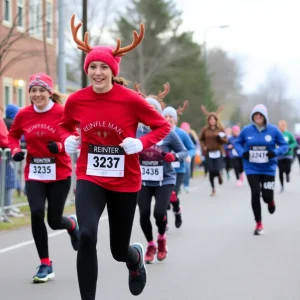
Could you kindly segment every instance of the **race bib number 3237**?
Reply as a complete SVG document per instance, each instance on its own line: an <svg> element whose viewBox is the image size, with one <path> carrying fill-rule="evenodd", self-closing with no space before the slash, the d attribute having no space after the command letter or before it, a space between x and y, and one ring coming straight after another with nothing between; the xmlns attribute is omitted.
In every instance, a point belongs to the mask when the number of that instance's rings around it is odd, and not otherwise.
<svg viewBox="0 0 300 300"><path fill-rule="evenodd" d="M104 177L124 177L125 153L121 146L101 146L89 145L88 155L87 162L87 169L86 174L95 176Z"/></svg>
<svg viewBox="0 0 300 300"><path fill-rule="evenodd" d="M29 174L28 178L34 180L56 180L56 167L55 158L32 158L32 159L29 166Z"/></svg>

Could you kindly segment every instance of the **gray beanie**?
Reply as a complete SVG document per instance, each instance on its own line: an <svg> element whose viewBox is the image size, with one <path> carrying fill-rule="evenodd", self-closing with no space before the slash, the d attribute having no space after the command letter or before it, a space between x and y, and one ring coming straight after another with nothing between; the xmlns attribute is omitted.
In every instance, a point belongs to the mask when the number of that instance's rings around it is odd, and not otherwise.
<svg viewBox="0 0 300 300"><path fill-rule="evenodd" d="M162 114L162 109L160 103L155 99L151 97L147 97L146 100L150 105L154 105L157 111L161 114Z"/></svg>
<svg viewBox="0 0 300 300"><path fill-rule="evenodd" d="M259 113L263 115L266 121L266 125L267 124L269 123L268 112L266 107L262 104L259 104L255 106L252 110L250 116L250 120L253 124L254 123L253 118L253 117L255 113Z"/></svg>
<svg viewBox="0 0 300 300"><path fill-rule="evenodd" d="M173 107L170 106L166 107L163 111L163 116L169 115L173 117L176 122L177 122L178 119L177 112Z"/></svg>

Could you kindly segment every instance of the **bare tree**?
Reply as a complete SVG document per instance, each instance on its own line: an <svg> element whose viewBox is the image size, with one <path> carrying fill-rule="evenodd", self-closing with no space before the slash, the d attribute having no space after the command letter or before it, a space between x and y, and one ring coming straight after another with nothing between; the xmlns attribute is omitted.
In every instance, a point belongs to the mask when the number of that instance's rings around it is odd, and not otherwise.
<svg viewBox="0 0 300 300"><path fill-rule="evenodd" d="M107 39L106 35L109 30L109 25L112 21L116 14L118 3L122 0L106 0L102 1L96 0L90 0L88 7L88 22L89 42L92 46L106 43ZM68 72L74 75L73 78L78 78L78 83L80 82L81 63L81 51L78 50L73 40L69 21L74 13L77 18L78 23L81 22L82 11L81 10L81 0L74 0L72 6L67 6L66 12L67 26L65 32L65 37L67 52ZM81 36L83 34L79 33L77 34Z"/></svg>
<svg viewBox="0 0 300 300"><path fill-rule="evenodd" d="M26 15L21 15L17 14L13 17L10 28L0 30L0 76L8 69L14 64L27 59L34 57L39 56L44 53L44 57L47 71L49 74L49 65L48 60L47 49L44 42L44 49L37 49L33 47L30 49L24 50L20 45L21 41L29 37L32 30L41 30L42 34L42 38L46 41L45 24L46 12L44 9L41 15L39 24L34 24L34 26L30 26L29 22L24 22L25 27L26 29L22 31L17 30L19 18L21 17L25 20L29 19L28 17L31 7L27 3L24 8L25 8ZM3 17L0 21L2 24Z"/></svg>
<svg viewBox="0 0 300 300"><path fill-rule="evenodd" d="M224 50L220 49L214 49L209 51L207 55L207 63L208 71L211 81L214 99L216 103L224 105L224 110L223 114L224 116L232 114L235 110L237 105L238 107L242 100L242 88L241 81L243 76L242 67L240 62L237 58L231 57Z"/></svg>
<svg viewBox="0 0 300 300"><path fill-rule="evenodd" d="M248 96L242 108L244 117L249 115L250 112L254 105L259 104L263 104L267 107L270 120L276 124L281 119L285 119L290 126L294 124L295 119L298 115L298 111L296 107L296 102L288 97L287 94L288 82L282 71L276 67L273 67L267 74L264 82L260 85L258 87L256 92Z"/></svg>

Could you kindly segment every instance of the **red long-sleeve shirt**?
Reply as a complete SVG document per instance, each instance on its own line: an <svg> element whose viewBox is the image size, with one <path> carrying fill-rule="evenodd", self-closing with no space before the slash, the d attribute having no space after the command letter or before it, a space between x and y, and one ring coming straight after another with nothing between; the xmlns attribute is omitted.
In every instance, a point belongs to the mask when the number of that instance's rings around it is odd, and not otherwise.
<svg viewBox="0 0 300 300"><path fill-rule="evenodd" d="M49 111L43 112L36 112L32 105L24 108L19 111L15 118L8 135L9 145L13 155L21 150L20 147L20 139L23 133L26 141L27 150L26 165L24 171L25 181L30 179L45 182L51 182L54 180L63 180L72 175L71 158L65 151L63 146L58 154L52 154L47 147L48 141L61 142L58 127L60 121L64 110L63 106L55 103ZM43 179L32 179L32 176L29 176L30 166L33 158L36 163L33 171L38 173L33 176L39 176L44 179L47 173L47 164L42 165L44 162L49 163L49 159L54 159L55 159L56 170L50 171L56 174L56 178L47 180ZM37 160L40 158L45 158L45 160Z"/></svg>
<svg viewBox="0 0 300 300"><path fill-rule="evenodd" d="M8 146L8 131L5 123L3 119L0 119L0 148L7 148Z"/></svg>
<svg viewBox="0 0 300 300"><path fill-rule="evenodd" d="M109 190L121 192L136 192L140 190L141 186L141 175L138 154L130 155L125 155L120 148L116 148L125 138L130 137L135 138L138 124L139 122L151 127L152 131L146 135L140 138L143 145L144 149L148 148L164 138L171 130L169 123L152 107L141 97L135 92L118 84L114 84L113 88L107 93L99 94L95 93L91 86L81 90L69 96L65 106L64 114L61 123L59 124L62 141L72 134L76 126L80 125L81 143L81 151L77 163L77 179L88 180ZM123 160L125 161L123 170L122 165Z"/></svg>

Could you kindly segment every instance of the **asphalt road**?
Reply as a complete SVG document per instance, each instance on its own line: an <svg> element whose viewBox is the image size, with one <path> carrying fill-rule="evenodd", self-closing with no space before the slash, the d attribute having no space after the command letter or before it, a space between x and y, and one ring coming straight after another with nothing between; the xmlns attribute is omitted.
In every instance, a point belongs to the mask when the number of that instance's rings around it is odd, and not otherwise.
<svg viewBox="0 0 300 300"><path fill-rule="evenodd" d="M277 209L274 215L269 215L267 208L263 203L263 220L265 231L264 236L254 236L253 232L255 225L250 204L250 192L247 183L236 189L233 179L229 181L225 180L223 186L217 188L217 197L209 198L210 190L207 178L192 180L192 192L182 195L184 221L180 230L174 227L174 217L170 218L170 230L168 234L169 257L163 262L148 265L148 282L143 294L138 298L142 300L193 300L300 300L300 174L295 164L293 174L284 194L279 194L279 184L276 184L276 199ZM48 232L51 236L49 244L56 278L48 283L35 285L31 283L31 278L36 271L39 261L29 228L10 232L0 232L0 299L60 300L65 299L80 300L76 270L76 253L72 250L68 235L63 232ZM120 299L125 300L134 299L128 288L128 272L125 265L114 261L109 253L108 226L106 215L100 223L98 247L99 273L97 299L114 300ZM139 225L137 211L131 242L140 241L146 246L146 242Z"/></svg>

